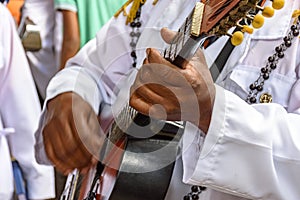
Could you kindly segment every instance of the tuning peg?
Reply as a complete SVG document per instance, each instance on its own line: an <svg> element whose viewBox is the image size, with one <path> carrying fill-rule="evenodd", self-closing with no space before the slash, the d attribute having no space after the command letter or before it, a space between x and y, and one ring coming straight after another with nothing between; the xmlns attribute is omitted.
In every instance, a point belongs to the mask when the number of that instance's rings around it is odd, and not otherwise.
<svg viewBox="0 0 300 200"><path fill-rule="evenodd" d="M231 39L231 41L232 45L237 46L241 44L244 38L244 35L242 31L237 31L232 34L227 33L227 34Z"/></svg>
<svg viewBox="0 0 300 200"><path fill-rule="evenodd" d="M262 11L262 15L265 17L269 18L273 17L273 16L275 12L273 7L268 6L263 8L263 7L257 5L256 8L261 11Z"/></svg>
<svg viewBox="0 0 300 200"><path fill-rule="evenodd" d="M241 32L245 33L252 34L254 30L253 29L253 28L247 25L244 25L238 24L236 25L240 28Z"/></svg>
<svg viewBox="0 0 300 200"><path fill-rule="evenodd" d="M272 2L272 7L277 10L278 10L284 7L285 1L286 0L271 0Z"/></svg>
<svg viewBox="0 0 300 200"><path fill-rule="evenodd" d="M257 14L254 16L247 15L246 17L250 19L251 21L252 19L252 26L257 29L262 27L264 23L264 18L262 14Z"/></svg>

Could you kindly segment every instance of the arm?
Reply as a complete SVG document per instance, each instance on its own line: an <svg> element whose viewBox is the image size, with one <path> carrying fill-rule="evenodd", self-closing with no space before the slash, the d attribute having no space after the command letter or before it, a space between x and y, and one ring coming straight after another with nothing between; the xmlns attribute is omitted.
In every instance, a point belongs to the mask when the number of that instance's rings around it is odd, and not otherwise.
<svg viewBox="0 0 300 200"><path fill-rule="evenodd" d="M67 62L67 66L53 77L47 89L47 98L44 105L43 114L40 120L39 130L36 133L37 143L35 147L37 159L40 163L53 164L60 166L60 162L52 158L50 162L44 147L49 145L55 147L55 143L50 142L47 145L45 141L52 133L54 137L60 137L64 138L64 132L56 131L50 131L49 127L57 128L55 118L61 120L60 124L69 124L64 127L73 126L71 121L66 121L67 118L62 117L62 112L53 110L49 106L51 101L55 105L55 99L62 98L62 94L68 92L75 93L91 107L94 113L100 114L101 119L112 116L111 110L107 113L103 111L103 108L111 107L114 102L116 95L123 85L119 83L125 79L132 70L132 63L130 41L130 33L133 29L125 24L126 17L120 15L117 19L113 18L97 33L97 37L84 45L76 55ZM146 37L137 44L139 49L144 49L146 45L149 45L149 35L156 35L159 39L159 30L157 27L163 22L169 23L166 25L181 23L176 19L165 20L166 10L170 13L175 14L174 10L165 9L169 6L169 1L160 1L154 8L151 1L147 1L143 8L142 20L145 24L141 29L142 33L141 38ZM184 13L179 8L177 14L186 14L194 7L186 1L178 0L180 3L191 6L182 6L186 9ZM75 162L59 169L66 172L83 165ZM60 140L64 143L63 147L67 153L70 140ZM65 116L72 116L72 113L66 114L67 110L77 109L80 110L81 106L75 106L70 109L64 109ZM55 157L61 157L62 151L54 147ZM140 51L138 64L140 64L144 55L144 51ZM162 41L153 39L151 42L157 42L154 44L162 44ZM77 111L78 115L87 115L85 111ZM89 166L91 160L87 160L86 166ZM79 141L75 141L79 145L83 145ZM55 113L60 115L51 115L49 113ZM89 141L95 138L88 137ZM86 158L91 158L90 153ZM59 106L53 106L53 108L59 108ZM71 105L69 102L65 105ZM144 31L144 27L148 28ZM151 20L148 19L151 15Z"/></svg>
<svg viewBox="0 0 300 200"><path fill-rule="evenodd" d="M79 24L78 20L77 13L72 11L66 10L59 10L62 12L63 18L63 38L61 56L61 64L60 69L63 69L68 59L74 56L78 51L80 47L80 37Z"/></svg>
<svg viewBox="0 0 300 200"><path fill-rule="evenodd" d="M249 105L237 95L216 85L215 90L215 97L211 108L204 100L209 87L198 90L196 88L192 91L198 100L200 120L202 115L200 110L207 111L210 116L210 120L205 129L197 123L192 118L182 117L185 111L193 114L191 110L182 109L177 105L181 106L185 103L175 104L171 94L165 91L165 87L185 88L189 84L193 89L195 84L204 79L203 74L199 73L190 74L174 67L157 55L154 59L147 59L138 76L132 90L131 105L146 114L150 113L154 117L168 116L172 117L174 113L179 113L174 120L182 119L190 121L183 136L183 151L184 174L183 181L190 184L207 186L210 193L218 191L240 197L251 199L298 199L300 195L298 188L299 176L297 172L300 166L299 135L300 106L299 91L299 78L292 78L290 74L299 77L299 59L296 63L298 56L289 52L291 57L285 69L285 62L281 62L282 68L289 71L288 76L275 74L272 83L276 89L274 91L278 96L274 95L274 101L280 101L282 105L278 103ZM175 101L190 103L189 94L178 92ZM244 71L243 75L239 70L239 80L247 80L248 76L252 78L257 76L257 72ZM232 85L232 90L241 89L229 82L235 77L227 74L227 84ZM165 113L161 115L156 104L162 105ZM292 52L299 52L299 42L297 41ZM187 83L177 75L184 77L183 73L188 75ZM153 83L153 80L161 85L155 87L146 83ZM271 42L265 41L260 45L267 47ZM248 88L243 85L238 85L242 88ZM194 58L190 63L192 67ZM278 84L282 89L277 89ZM290 100L285 100L284 95ZM205 132L205 137L200 133ZM221 194L223 198L226 194Z"/></svg>

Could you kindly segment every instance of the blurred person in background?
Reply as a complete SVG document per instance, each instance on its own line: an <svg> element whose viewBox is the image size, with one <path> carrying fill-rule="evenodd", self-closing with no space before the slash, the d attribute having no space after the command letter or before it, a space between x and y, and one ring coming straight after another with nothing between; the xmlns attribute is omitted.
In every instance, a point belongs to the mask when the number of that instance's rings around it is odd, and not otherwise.
<svg viewBox="0 0 300 200"><path fill-rule="evenodd" d="M26 53L30 66L39 94L41 102L45 99L46 92L46 88L49 81L58 70L60 63L60 56L62 37L62 18L61 13L54 11L54 0L25 0L24 4L22 9L21 22L25 20L28 17L39 29L40 36L41 40L41 48L37 51L33 51L27 50Z"/></svg>
<svg viewBox="0 0 300 200"><path fill-rule="evenodd" d="M1 20L0 27L0 103L0 179L0 199L7 200L12 199L14 191L14 184L13 171L11 157L14 157L18 162L22 171L27 190L27 197L30 199L47 199L55 197L54 176L53 167L40 165L36 161L34 155L34 143L35 145L34 132L37 128L40 111L40 106L38 97L34 83L22 44L18 35L13 17L9 11L4 5L0 3L0 16Z"/></svg>
<svg viewBox="0 0 300 200"><path fill-rule="evenodd" d="M117 11L126 0L60 0L55 0L55 9L61 11L63 16L63 36L62 51L60 69L63 69L67 60L75 55L79 49L91 39L95 37L97 32L113 15Z"/></svg>

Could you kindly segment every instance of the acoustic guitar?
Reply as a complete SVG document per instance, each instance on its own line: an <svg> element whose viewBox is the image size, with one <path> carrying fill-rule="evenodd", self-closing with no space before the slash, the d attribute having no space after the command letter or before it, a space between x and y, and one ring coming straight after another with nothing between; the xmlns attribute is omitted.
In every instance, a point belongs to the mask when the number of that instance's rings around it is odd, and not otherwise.
<svg viewBox="0 0 300 200"><path fill-rule="evenodd" d="M127 104L108 128L108 139L102 150L100 157L100 161L95 169L91 170L90 176L86 177L80 189L79 199L94 200L163 200L167 192L178 150L178 143L182 135L184 127L184 123L176 122L164 122L152 119L139 113ZM186 19L183 25L179 28L178 32L173 41L167 49L162 52L163 56L179 67L182 65L183 61L188 60L194 55L198 48L206 48L219 37L225 35L229 35L232 45L239 45L243 40L244 33L252 34L253 30L261 27L264 22L264 17L272 17L275 9L283 8L284 0L272 0L272 7L262 7L266 0L202 0L195 5L193 10ZM61 200L72 200L77 189L78 171L74 171L68 178ZM150 137L133 137L126 132L142 132ZM228 31L235 27L232 33Z"/></svg>

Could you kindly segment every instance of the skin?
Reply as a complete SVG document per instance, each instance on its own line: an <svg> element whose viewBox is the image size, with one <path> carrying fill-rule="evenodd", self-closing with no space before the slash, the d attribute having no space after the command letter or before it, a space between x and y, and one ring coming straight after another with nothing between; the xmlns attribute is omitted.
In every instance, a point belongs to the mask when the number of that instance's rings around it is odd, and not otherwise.
<svg viewBox="0 0 300 200"><path fill-rule="evenodd" d="M61 63L60 70L63 69L68 59L72 57L77 53L80 48L80 34L77 13L71 11L65 10L59 10L62 12L63 18L63 39L61 57Z"/></svg>
<svg viewBox="0 0 300 200"><path fill-rule="evenodd" d="M104 139L104 135L99 125L97 116L90 105L75 93L67 92L68 93L63 93L52 99L48 102L47 107L46 117L43 124L43 131L44 143L47 156L59 171L66 175L76 168L80 170L83 173L87 172L90 167L96 164L98 155L99 155Z"/></svg>
<svg viewBox="0 0 300 200"><path fill-rule="evenodd" d="M202 51L200 49L191 60L184 63L181 69L173 65L168 61L161 57L160 53L154 49L147 49L147 56L142 67L139 71L135 81L131 88L130 105L139 111L144 114L149 114L153 117L161 119L189 121L193 123L205 132L207 132L211 118L213 104L215 97L215 88ZM60 172L67 174L76 168L83 173L87 172L90 167L96 164L105 136L99 125L98 117L89 104L77 94L72 92L67 92L59 95L48 101L42 131L46 153L50 160ZM166 42L170 41L175 34L166 29L162 29L162 35Z"/></svg>
<svg viewBox="0 0 300 200"><path fill-rule="evenodd" d="M150 48L151 49L147 49L147 58L144 60L144 64L138 73L135 81L131 89L130 105L141 113L160 119L190 121L206 133L209 127L212 113L215 96L215 87L206 63L203 52L199 49L194 57L189 61L183 63L182 69L174 65L162 57L158 51ZM162 38L169 43L174 36L174 33L164 28L161 32Z"/></svg>

